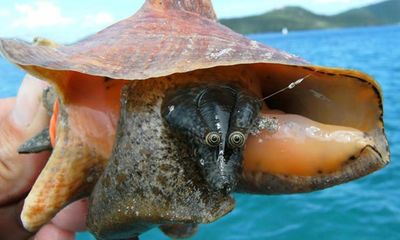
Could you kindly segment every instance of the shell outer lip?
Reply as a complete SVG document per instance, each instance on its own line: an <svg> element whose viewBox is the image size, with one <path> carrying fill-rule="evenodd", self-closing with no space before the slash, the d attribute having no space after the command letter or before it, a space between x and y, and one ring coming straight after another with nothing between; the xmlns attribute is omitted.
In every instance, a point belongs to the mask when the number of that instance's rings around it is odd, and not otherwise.
<svg viewBox="0 0 400 240"><path fill-rule="evenodd" d="M349 162L340 170L330 173L313 176L294 176L283 174L266 173L251 171L242 173L241 180L239 183L238 192L260 194L290 194L311 192L335 186L365 176L386 166L390 161L389 156L383 156L374 146L368 145L362 149L359 157Z"/></svg>

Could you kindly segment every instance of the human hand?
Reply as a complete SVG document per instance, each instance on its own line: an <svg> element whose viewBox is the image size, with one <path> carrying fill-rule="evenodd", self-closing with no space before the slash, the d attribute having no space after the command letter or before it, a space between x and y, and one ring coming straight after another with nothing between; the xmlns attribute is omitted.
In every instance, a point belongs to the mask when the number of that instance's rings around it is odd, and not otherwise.
<svg viewBox="0 0 400 240"><path fill-rule="evenodd" d="M80 200L70 205L65 208L53 218L51 222L42 227L34 236L23 228L20 218L24 198L31 188L35 180L44 166L50 154L49 152L44 152L36 154L20 155L17 151L18 147L48 126L49 120L48 114L41 101L43 89L48 85L44 82L29 76L27 76L23 81L16 98L1 99L0 102L0 238L5 240L10 239L16 240L29 238L37 240L53 240L57 239L61 240L74 239L74 233L85 229L85 223L87 212L87 200Z"/></svg>

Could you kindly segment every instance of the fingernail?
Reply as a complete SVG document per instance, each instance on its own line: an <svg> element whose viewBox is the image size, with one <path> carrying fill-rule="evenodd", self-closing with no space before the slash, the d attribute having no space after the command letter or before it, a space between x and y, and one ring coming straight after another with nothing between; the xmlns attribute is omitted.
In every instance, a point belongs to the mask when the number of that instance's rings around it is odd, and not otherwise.
<svg viewBox="0 0 400 240"><path fill-rule="evenodd" d="M12 115L13 120L15 124L19 127L23 128L27 127L31 124L35 117L38 112L39 108L41 105L41 100L43 89L47 86L46 82L39 80L31 76L27 75L24 79L18 92L16 103L13 110Z"/></svg>

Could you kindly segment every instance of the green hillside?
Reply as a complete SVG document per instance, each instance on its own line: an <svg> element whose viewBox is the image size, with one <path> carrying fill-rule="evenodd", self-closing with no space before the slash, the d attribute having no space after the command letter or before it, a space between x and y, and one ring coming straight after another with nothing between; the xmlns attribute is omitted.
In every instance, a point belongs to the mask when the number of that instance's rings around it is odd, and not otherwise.
<svg viewBox="0 0 400 240"><path fill-rule="evenodd" d="M324 15L319 15L299 7L287 7L280 9L271 11L261 15L229 19L221 19L220 22L238 32L246 34L251 33L278 31L285 27L291 30L301 30L312 29L333 28L344 27L367 26L382 25L400 23L400 0L389 0L383 2L360 8L354 9L335 15L330 16Z"/></svg>

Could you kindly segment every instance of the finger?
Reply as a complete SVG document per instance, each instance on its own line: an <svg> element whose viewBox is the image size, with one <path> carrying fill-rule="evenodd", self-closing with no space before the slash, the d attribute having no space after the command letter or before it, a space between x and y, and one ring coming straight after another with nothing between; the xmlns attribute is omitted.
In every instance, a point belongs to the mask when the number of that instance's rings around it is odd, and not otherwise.
<svg viewBox="0 0 400 240"><path fill-rule="evenodd" d="M26 74L18 92L16 102L11 115L13 121L18 128L23 129L29 129L32 124L36 124L31 120L44 120L48 119L47 113L43 116L38 116L38 112L37 110L43 107L41 99L42 97L43 91L49 84L41 80L35 78ZM40 124L40 122L36 123Z"/></svg>
<svg viewBox="0 0 400 240"><path fill-rule="evenodd" d="M64 230L59 228L53 224L49 223L51 224L47 224L40 229L36 234L34 238L34 240L74 240L75 234L75 233L70 231Z"/></svg>
<svg viewBox="0 0 400 240"><path fill-rule="evenodd" d="M1 99L0 102L0 120L6 117L11 111L15 104L16 100L15 96L14 98L9 98Z"/></svg>
<svg viewBox="0 0 400 240"><path fill-rule="evenodd" d="M52 223L59 228L62 229L74 232L82 231L86 230L86 221L88 210L88 199L86 198L74 202L66 207L62 210L52 219Z"/></svg>
<svg viewBox="0 0 400 240"><path fill-rule="evenodd" d="M13 205L4 206L0 208L0 239L5 240L21 240L26 239L32 234L24 229L20 220L20 214L23 204L23 200L22 202L11 204Z"/></svg>
<svg viewBox="0 0 400 240"><path fill-rule="evenodd" d="M1 114L0 119L0 205L9 203L20 199L29 189L40 172L49 156L49 153L44 153L24 155L19 155L17 152L18 147L28 139L32 137L43 129L49 122L46 109L42 105L41 98L43 89L46 85L43 81L27 76L22 83L20 90L16 99L7 99L1 100L0 105Z"/></svg>

